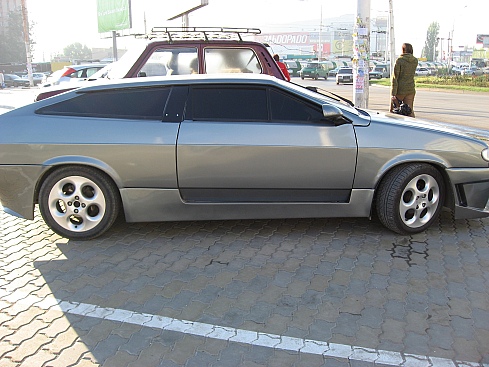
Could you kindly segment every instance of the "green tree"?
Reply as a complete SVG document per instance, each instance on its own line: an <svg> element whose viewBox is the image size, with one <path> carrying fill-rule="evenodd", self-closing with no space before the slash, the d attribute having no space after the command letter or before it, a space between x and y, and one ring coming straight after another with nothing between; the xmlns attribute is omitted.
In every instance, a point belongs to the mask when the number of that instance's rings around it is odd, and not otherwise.
<svg viewBox="0 0 489 367"><path fill-rule="evenodd" d="M92 53L90 49L85 45L83 45L79 42L75 42L75 43L69 45L64 48L64 55L68 57L72 60L82 60L91 59L92 57Z"/></svg>
<svg viewBox="0 0 489 367"><path fill-rule="evenodd" d="M20 9L15 11L11 11L8 16L8 26L6 29L4 37L0 37L0 62L9 63L26 63L26 52L24 38L22 13ZM31 43L31 52L32 50L32 41Z"/></svg>
<svg viewBox="0 0 489 367"><path fill-rule="evenodd" d="M424 57L429 61L434 61L436 58L435 52L439 33L440 26L438 22L432 22L429 26L427 31L427 35L424 48L423 47L422 57Z"/></svg>

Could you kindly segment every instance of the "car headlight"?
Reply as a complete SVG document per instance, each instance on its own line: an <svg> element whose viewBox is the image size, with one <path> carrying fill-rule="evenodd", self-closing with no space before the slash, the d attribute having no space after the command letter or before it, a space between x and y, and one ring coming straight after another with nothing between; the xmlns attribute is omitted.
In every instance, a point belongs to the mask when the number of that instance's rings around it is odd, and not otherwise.
<svg viewBox="0 0 489 367"><path fill-rule="evenodd" d="M484 149L481 153L482 158L487 162L489 162L489 148L485 148L487 149Z"/></svg>

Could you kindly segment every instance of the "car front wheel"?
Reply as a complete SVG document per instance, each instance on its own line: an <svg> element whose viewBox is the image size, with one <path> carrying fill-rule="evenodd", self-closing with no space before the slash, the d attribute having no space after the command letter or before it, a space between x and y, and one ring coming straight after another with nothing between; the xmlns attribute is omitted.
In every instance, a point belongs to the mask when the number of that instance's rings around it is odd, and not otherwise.
<svg viewBox="0 0 489 367"><path fill-rule="evenodd" d="M395 168L385 176L378 188L376 195L376 203L377 213L380 220L386 227L400 234L412 234L421 232L428 228L437 218L443 206L445 192L444 181L439 171L431 165L421 163L417 164L406 164Z"/></svg>
<svg viewBox="0 0 489 367"><path fill-rule="evenodd" d="M53 231L64 237L79 240L85 240L92 239L101 235L111 227L117 218L121 206L118 190L110 178L103 173L93 168L81 166L66 166L56 170L45 179L39 191L39 207L44 220Z"/></svg>

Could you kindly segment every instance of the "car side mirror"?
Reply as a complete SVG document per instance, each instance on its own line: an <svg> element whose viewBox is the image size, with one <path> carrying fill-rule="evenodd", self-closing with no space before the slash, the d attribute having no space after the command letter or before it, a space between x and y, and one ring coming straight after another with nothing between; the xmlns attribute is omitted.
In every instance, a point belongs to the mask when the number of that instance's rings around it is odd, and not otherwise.
<svg viewBox="0 0 489 367"><path fill-rule="evenodd" d="M348 122L348 119L345 118L342 111L338 107L327 104L323 104L322 107L323 115L326 119L331 120L336 124L334 125L341 125Z"/></svg>
<svg viewBox="0 0 489 367"><path fill-rule="evenodd" d="M147 76L146 72L142 71L141 70L138 74L138 77L146 77Z"/></svg>

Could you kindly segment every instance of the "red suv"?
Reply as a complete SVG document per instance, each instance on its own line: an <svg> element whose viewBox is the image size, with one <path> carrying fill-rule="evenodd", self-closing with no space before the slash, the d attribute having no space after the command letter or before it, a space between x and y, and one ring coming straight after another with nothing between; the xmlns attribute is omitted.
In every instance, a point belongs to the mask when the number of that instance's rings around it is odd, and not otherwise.
<svg viewBox="0 0 489 367"><path fill-rule="evenodd" d="M267 74L285 80L285 78L264 44L256 42L243 40L243 37L260 34L261 30L254 28L225 28L193 27L184 29L173 27L155 27L150 34L141 37L147 40L129 51L118 61L109 65L92 76L90 80L99 78L116 79L155 76L165 76L191 74L243 73ZM47 90L43 91L36 96L36 101L38 101L83 85L78 83L76 87L72 86Z"/></svg>

